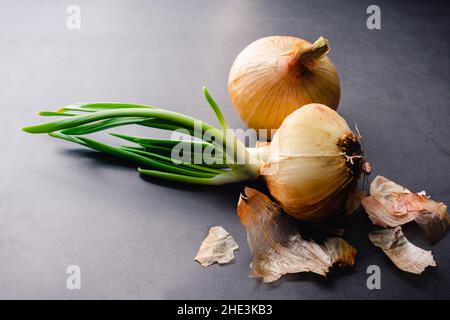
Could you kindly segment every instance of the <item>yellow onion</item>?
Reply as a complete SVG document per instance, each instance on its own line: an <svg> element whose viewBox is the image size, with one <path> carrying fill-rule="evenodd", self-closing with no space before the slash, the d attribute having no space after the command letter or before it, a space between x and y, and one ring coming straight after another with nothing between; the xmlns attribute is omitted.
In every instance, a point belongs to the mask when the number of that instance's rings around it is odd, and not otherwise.
<svg viewBox="0 0 450 320"><path fill-rule="evenodd" d="M343 212L349 193L354 189L357 179L361 174L363 160L358 136L351 131L346 121L333 110L322 104L308 104L290 114L284 121L267 148L267 152L261 170L271 194L288 214L302 220L322 220L331 215Z"/></svg>
<svg viewBox="0 0 450 320"><path fill-rule="evenodd" d="M229 75L228 90L233 104L240 117L248 127L255 129L278 129L285 117L300 107L310 103L319 103L324 104L336 110L340 99L340 85L338 75L332 62L326 55L329 51L328 41L322 37L312 44L306 40L289 36L273 36L260 39L250 44L238 55L233 64Z"/></svg>

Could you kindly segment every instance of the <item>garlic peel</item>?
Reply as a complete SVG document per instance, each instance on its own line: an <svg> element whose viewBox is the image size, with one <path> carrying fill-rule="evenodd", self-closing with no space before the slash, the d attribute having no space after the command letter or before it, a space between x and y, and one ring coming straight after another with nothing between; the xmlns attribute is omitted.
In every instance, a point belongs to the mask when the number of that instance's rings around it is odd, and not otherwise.
<svg viewBox="0 0 450 320"><path fill-rule="evenodd" d="M396 266L400 269L404 271L416 274L420 274L429 266L436 266L432 253L429 251L424 250L414 245L408 241L404 235L400 226L395 227L397 228L379 230L371 232L369 236L370 241L376 246L380 247Z"/></svg>
<svg viewBox="0 0 450 320"><path fill-rule="evenodd" d="M447 206L443 203L434 201L425 195L414 193L382 176L377 176L372 182L370 188L370 196L363 199L362 203L371 221L375 224L384 227L395 227L415 220L427 236L431 242L435 242L443 236L448 228L450 219L447 210Z"/></svg>

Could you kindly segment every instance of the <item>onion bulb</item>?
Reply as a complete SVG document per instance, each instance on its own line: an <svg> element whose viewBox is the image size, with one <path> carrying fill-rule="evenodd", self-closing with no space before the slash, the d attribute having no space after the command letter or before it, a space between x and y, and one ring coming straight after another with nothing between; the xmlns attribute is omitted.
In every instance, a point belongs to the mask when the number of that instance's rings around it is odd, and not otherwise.
<svg viewBox="0 0 450 320"><path fill-rule="evenodd" d="M264 176L270 193L287 213L296 218L303 220L321 220L341 210L345 206L349 192L355 187L355 183L361 172L363 160L358 136L351 131L346 121L333 110L322 104L309 104L297 110L288 116L277 131L268 147L268 151L261 172Z"/></svg>
<svg viewBox="0 0 450 320"><path fill-rule="evenodd" d="M140 165L139 173L156 178L186 183L210 185L220 185L254 179L263 175L272 196L288 214L298 219L316 221L343 212L349 195L355 186L362 169L363 160L358 136L350 130L345 120L329 107L321 104L309 104L293 112L285 119L269 144L255 148L247 148L234 134L229 128L218 106L205 89L205 96L216 114L221 125L220 129L194 118L164 109L141 105L113 103L91 103L68 106L54 112L44 111L41 115L64 116L64 118L46 123L24 128L27 133L48 133L54 137L80 144L87 147L132 161ZM168 130L184 129L186 133L198 138L195 130L200 128L201 132L212 134L214 139L209 135L200 136L203 141L185 141L143 138L114 133L114 137L125 139L134 145L114 146L82 136L90 133L131 124ZM180 144L204 150L214 150L219 159L227 158L227 162L215 163L208 162L206 157L201 158L202 162L190 162L186 160L174 162L173 147Z"/></svg>
<svg viewBox="0 0 450 320"><path fill-rule="evenodd" d="M231 68L228 81L228 90L233 104L240 117L248 127L258 130L263 129L269 130L279 128L285 117L297 109L310 103L323 103L336 111L340 97L340 87L339 78L334 65L326 55L329 51L328 41L322 37L312 44L306 40L289 36L273 36L260 39L247 46L236 58Z"/></svg>

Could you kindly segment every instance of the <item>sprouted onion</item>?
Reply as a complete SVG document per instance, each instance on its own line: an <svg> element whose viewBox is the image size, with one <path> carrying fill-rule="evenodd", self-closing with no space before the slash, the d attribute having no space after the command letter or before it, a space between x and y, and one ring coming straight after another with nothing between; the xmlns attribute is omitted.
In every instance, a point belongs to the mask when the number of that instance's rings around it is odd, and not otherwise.
<svg viewBox="0 0 450 320"><path fill-rule="evenodd" d="M268 130L279 128L285 117L297 109L310 103L322 103L335 110L337 109L340 97L340 87L339 78L334 65L326 55L330 51L328 41L322 37L312 44L306 40L289 36L272 36L260 39L250 44L238 55L233 64L228 78L228 90L233 104L237 112L246 125L251 128Z"/></svg>
<svg viewBox="0 0 450 320"><path fill-rule="evenodd" d="M363 161L358 135L354 134L349 128L345 120L332 109L320 104L312 104L305 106L289 115L275 134L270 145L257 148L247 148L234 134L225 120L219 107L205 88L205 96L219 120L220 128L182 114L159 108L142 105L118 103L86 103L67 106L56 111L44 111L39 114L46 116L65 116L62 119L27 127L22 130L31 133L48 133L54 137L77 143L89 148L129 160L139 164L139 173L156 178L193 184L218 185L254 179L263 174L272 195L286 212L296 218L306 220L322 220L333 214L342 212L349 194L354 188L361 171ZM200 130L202 141L187 140L183 141L144 138L112 133L116 137L127 140L133 145L115 146L82 136L91 133L129 124L134 124L171 131L181 129L195 137L195 131ZM173 161L172 149L180 143L188 144L194 148L214 150L215 158L227 159L222 162L212 163L205 157L200 163L189 161Z"/></svg>

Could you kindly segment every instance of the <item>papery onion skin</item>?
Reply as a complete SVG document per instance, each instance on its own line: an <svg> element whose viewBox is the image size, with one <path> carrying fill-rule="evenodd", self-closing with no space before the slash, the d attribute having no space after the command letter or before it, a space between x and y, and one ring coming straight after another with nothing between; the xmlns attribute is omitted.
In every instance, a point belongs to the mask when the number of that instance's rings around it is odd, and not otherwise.
<svg viewBox="0 0 450 320"><path fill-rule="evenodd" d="M262 166L261 172L265 179L270 193L287 213L300 220L319 221L343 212L349 194L355 187L362 170L363 159L358 136L353 133L344 119L333 110L324 105L318 104L309 104L295 111L285 119L280 128L275 134L268 150L268 158Z"/></svg>
<svg viewBox="0 0 450 320"><path fill-rule="evenodd" d="M400 226L390 229L384 229L372 231L369 235L370 241L376 246L380 247L394 264L400 269L404 271L416 274L420 274L429 266L436 266L436 262L435 262L431 251L427 251L420 248L411 243L404 235Z"/></svg>
<svg viewBox="0 0 450 320"><path fill-rule="evenodd" d="M444 203L433 201L429 196L413 192L382 176L378 176L371 182L370 189L370 196L363 198L362 203L370 220L375 224L385 228L392 227L396 227L407 223L411 221L416 221L421 229L425 232L431 243L435 243L445 235L450 223L450 217L448 213L447 207Z"/></svg>
<svg viewBox="0 0 450 320"><path fill-rule="evenodd" d="M262 278L264 282L271 282L277 280L284 274L302 272L312 272L325 276L332 266L354 266L357 250L341 238L336 237L327 239L323 246L311 241L304 240L299 232L297 224L292 223L292 219L283 213L278 204L269 199L266 195L254 189L246 187L239 199L237 212L241 222L247 230L247 241L251 252L253 256L251 277Z"/></svg>
<svg viewBox="0 0 450 320"><path fill-rule="evenodd" d="M323 103L336 111L340 97L340 82L335 66L325 54L329 51L328 42L322 37L313 44L303 39L289 36L273 36L260 39L250 44L238 55L233 64L229 75L228 90L233 104L240 117L248 127L255 129L275 129L279 128L285 117L302 106L311 103Z"/></svg>

